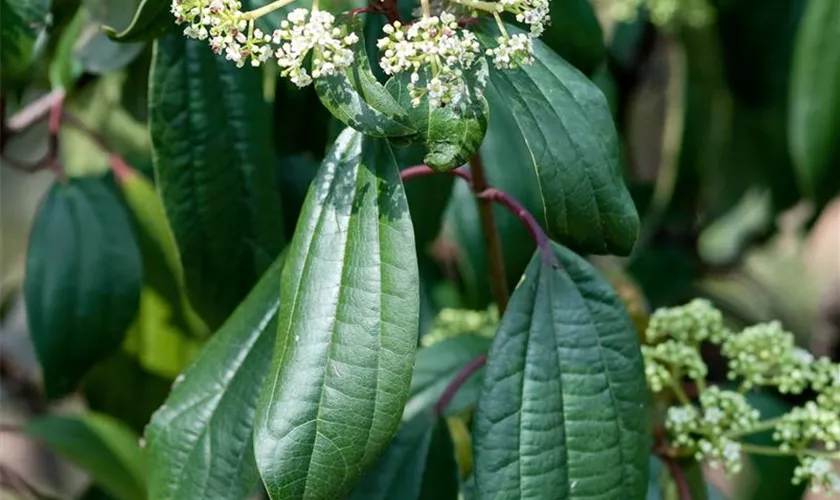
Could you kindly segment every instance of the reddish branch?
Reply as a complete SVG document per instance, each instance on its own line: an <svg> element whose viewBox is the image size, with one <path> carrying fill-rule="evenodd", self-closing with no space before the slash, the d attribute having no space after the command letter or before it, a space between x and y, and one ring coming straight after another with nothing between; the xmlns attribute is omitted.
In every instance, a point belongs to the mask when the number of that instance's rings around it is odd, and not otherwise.
<svg viewBox="0 0 840 500"><path fill-rule="evenodd" d="M487 359L487 355L480 355L469 362L461 369L447 386L435 405L434 410L436 416L441 416L459 390L469 378L485 365Z"/></svg>
<svg viewBox="0 0 840 500"><path fill-rule="evenodd" d="M415 178L429 176L440 173L425 165L417 165L404 169L401 173L401 177L403 181L406 181ZM472 185L472 177L469 170L468 170L463 167L459 167L448 172L450 174L464 179L468 184Z"/></svg>
<svg viewBox="0 0 840 500"><path fill-rule="evenodd" d="M470 160L470 171L472 175L472 189L477 196L478 212L487 250L490 267L491 288L499 309L500 314L504 314L509 300L509 294L500 238L495 223L491 200L482 198L478 194L490 188L485 173L484 167L478 152Z"/></svg>
<svg viewBox="0 0 840 500"><path fill-rule="evenodd" d="M677 460L669 451L670 449L667 442L666 433L664 427L658 427L655 432L655 444L653 448L653 453L659 457L665 464L677 487L679 498L681 500L692 500L692 496L688 482L683 471L678 464Z"/></svg>
<svg viewBox="0 0 840 500"><path fill-rule="evenodd" d="M546 260L556 267L560 266L550 246L550 240L534 217L516 200L510 195L495 188L488 188L477 194L478 198L492 201L498 203L506 208L525 225Z"/></svg>

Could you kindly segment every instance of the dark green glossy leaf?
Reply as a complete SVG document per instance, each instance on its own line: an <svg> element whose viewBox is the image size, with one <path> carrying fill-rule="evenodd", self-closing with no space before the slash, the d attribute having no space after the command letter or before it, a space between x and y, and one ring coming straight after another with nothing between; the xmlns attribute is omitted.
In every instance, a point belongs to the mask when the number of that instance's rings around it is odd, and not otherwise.
<svg viewBox="0 0 840 500"><path fill-rule="evenodd" d="M411 125L420 132L410 140L426 145L427 153L424 159L425 164L439 171L447 171L466 163L479 148L484 138L488 120L489 108L483 93L487 79L487 61L480 57L473 66L464 72L464 78L467 83L468 92L461 107L451 105L431 109L427 99L423 99L418 107L413 107L407 87L409 80L409 73L402 73L392 78L385 84L388 90L408 113ZM422 74L418 86L425 85Z"/></svg>
<svg viewBox="0 0 840 500"><path fill-rule="evenodd" d="M209 498L238 500L246 497L256 484L258 477L253 454L253 419L261 385L268 372L272 343L276 333L282 256L269 269L254 289L214 336L184 373L163 406L155 413L147 430L150 464L150 498L162 500Z"/></svg>
<svg viewBox="0 0 840 500"><path fill-rule="evenodd" d="M187 39L179 33L171 33L157 40L150 87L150 125L157 182L181 258L187 290L194 307L212 327L221 323L240 302L283 246L281 205L273 180L273 161L267 105L263 102L260 72L255 68L239 68L211 52L206 43Z"/></svg>
<svg viewBox="0 0 840 500"><path fill-rule="evenodd" d="M46 20L50 4L49 0L0 0L0 67L4 81L22 76L29 68L32 60L36 39L46 26Z"/></svg>
<svg viewBox="0 0 840 500"><path fill-rule="evenodd" d="M413 179L406 184L405 188L414 226L415 238L418 250L421 255L428 253L430 245L438 235L442 225L444 212L451 195L456 178L450 175L434 175ZM424 153L422 146L394 147L394 154L401 169L422 164Z"/></svg>
<svg viewBox="0 0 840 500"><path fill-rule="evenodd" d="M347 23L348 31L357 35L360 39L354 46L355 57L353 65L344 72L330 76L315 79L315 88L322 103L333 115L344 123L369 136L382 137L398 137L414 135L418 131L411 127L406 111L385 89L372 73L365 49L365 41L361 21L356 17L351 17Z"/></svg>
<svg viewBox="0 0 840 500"><path fill-rule="evenodd" d="M398 433L373 467L360 480L358 485L350 496L349 500L389 500L393 499L412 500L426 498L440 500L457 499L459 491L458 468L454 455L452 440L445 420L437 418L428 410L402 424Z"/></svg>
<svg viewBox="0 0 840 500"><path fill-rule="evenodd" d="M802 188L819 203L826 203L840 191L840 176L837 171L840 166L840 145L837 140L840 135L840 2L833 0L811 0L806 9L799 31L796 43L791 78L791 107L788 128L792 154Z"/></svg>
<svg viewBox="0 0 840 500"><path fill-rule="evenodd" d="M408 394L417 339L419 306L419 281L412 226L396 162L387 142L364 137L353 129L345 129L336 141L311 186L291 247L282 279L277 341L270 375L266 380L257 411L254 441L257 463L270 498L339 498L350 489L367 467L372 465L396 432Z"/></svg>
<svg viewBox="0 0 840 500"><path fill-rule="evenodd" d="M603 32L592 4L589 0L551 0L550 5L551 24L546 29L541 38L551 49L586 75L592 75L599 66L604 62L606 51Z"/></svg>
<svg viewBox="0 0 840 500"><path fill-rule="evenodd" d="M191 306L186 295L182 268L175 240L167 221L162 202L151 182L140 174L128 168L117 170L116 177L132 216L144 266L144 282L155 290L173 308L173 323L182 328L186 334L204 338L209 333L207 327Z"/></svg>
<svg viewBox="0 0 840 500"><path fill-rule="evenodd" d="M646 404L647 396L637 333L610 284L586 260L555 244L554 252L563 268L558 268L537 252L514 293L491 348L474 425L475 471L479 498L641 498L647 487L649 440Z"/></svg>
<svg viewBox="0 0 840 500"><path fill-rule="evenodd" d="M117 351L137 310L142 276L142 264L127 212L111 187L100 178L83 178L52 186L37 214L30 237L26 266L25 294L30 332L43 371L46 394L56 398L71 391L92 365Z"/></svg>
<svg viewBox="0 0 840 500"><path fill-rule="evenodd" d="M97 484L112 497L118 500L143 500L147 498L145 486L145 467L137 436L122 423L107 416L94 413L87 413L80 416L69 417L55 416L42 417L32 421L25 426L24 430L26 434L40 441L89 473Z"/></svg>
<svg viewBox="0 0 840 500"><path fill-rule="evenodd" d="M554 238L585 251L596 253L629 254L638 236L639 220L632 199L623 182L619 159L618 139L607 102L597 86L539 41L534 40L535 60L533 65L507 71L491 70L490 81L495 93L487 92L493 109L507 107L517 126L507 132L508 140L523 152L506 168L516 169L524 175L527 170L535 173L541 201L540 210L536 212ZM507 29L514 34L521 31L512 26ZM490 36L482 35L485 43Z"/></svg>
<svg viewBox="0 0 840 500"><path fill-rule="evenodd" d="M405 408L405 417L411 417L433 406L454 377L465 365L478 356L488 353L491 339L471 334L466 334L461 336L440 341L418 351L411 383L410 399ZM481 387L481 370L464 383L446 409L446 413L453 414L463 411L476 403Z"/></svg>
<svg viewBox="0 0 840 500"><path fill-rule="evenodd" d="M121 42L132 42L150 40L163 35L175 27L175 23L168 9L172 3L168 0L141 0L131 21L125 28L117 28L106 25L102 25L102 31L111 39Z"/></svg>

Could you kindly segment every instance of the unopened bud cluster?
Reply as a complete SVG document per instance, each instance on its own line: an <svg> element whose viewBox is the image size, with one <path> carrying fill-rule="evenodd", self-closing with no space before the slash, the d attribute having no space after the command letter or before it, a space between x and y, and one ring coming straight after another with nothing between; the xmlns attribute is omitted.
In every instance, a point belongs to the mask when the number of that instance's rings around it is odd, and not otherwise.
<svg viewBox="0 0 840 500"><path fill-rule="evenodd" d="M699 28L706 26L713 21L715 14L712 6L709 0L602 0L607 4L608 10L612 17L619 21L633 21L642 8L648 12L652 23L661 27L676 27L682 25Z"/></svg>
<svg viewBox="0 0 840 500"><path fill-rule="evenodd" d="M840 460L840 394L840 365L825 358L815 360L811 354L795 345L794 337L777 322L755 325L735 334L724 326L722 314L706 300L696 300L684 306L658 310L652 315L646 334L647 345L642 347L648 385L653 392L670 391L678 396L682 404L668 408L665 423L672 445L683 453L690 453L698 460L706 460L713 466L721 465L729 474L741 470L741 450L740 437L767 429L772 430L779 452L798 457L801 462L792 479L795 483L810 482L814 490L840 490L840 481L833 471L832 461ZM799 394L809 389L816 393L816 399L776 419L761 422L757 411L751 407L745 394L753 388L771 387L783 393ZM704 341L718 346L728 362L728 377L738 383L738 390L725 390L718 387L706 387L705 379L708 369L698 349ZM698 389L697 404L690 403L682 386L691 380Z"/></svg>
<svg viewBox="0 0 840 500"><path fill-rule="evenodd" d="M486 311L480 311L465 309L445 308L440 311L428 333L422 337L421 341L424 346L428 346L443 340L469 334L490 338L494 336L499 323L499 314L496 305L491 305Z"/></svg>

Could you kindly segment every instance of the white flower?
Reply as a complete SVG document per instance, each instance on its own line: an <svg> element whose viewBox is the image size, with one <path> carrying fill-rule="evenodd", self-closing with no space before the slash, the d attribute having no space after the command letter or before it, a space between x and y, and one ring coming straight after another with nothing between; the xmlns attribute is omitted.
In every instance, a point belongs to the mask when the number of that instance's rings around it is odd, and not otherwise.
<svg viewBox="0 0 840 500"><path fill-rule="evenodd" d="M349 47L358 42L358 36L353 33L342 37L342 30L334 26L335 17L327 12L316 10L310 12L302 8L292 11L271 36L273 42L280 45L275 54L278 64L282 68L281 75L288 76L299 88L311 84L312 79L332 75L350 66L354 59L354 53ZM303 67L304 59L311 52L313 52L311 77Z"/></svg>
<svg viewBox="0 0 840 500"><path fill-rule="evenodd" d="M545 29L546 25L550 23L550 7L549 0L502 0L501 4L505 10L514 14L518 22L524 23L530 26L530 33L532 37L537 37L541 36Z"/></svg>
<svg viewBox="0 0 840 500"><path fill-rule="evenodd" d="M492 63L499 69L514 69L518 67L532 64L534 60L533 55L533 46L531 37L524 34L516 34L510 37L504 36L497 37L497 47L487 50L486 54L493 57Z"/></svg>
<svg viewBox="0 0 840 500"><path fill-rule="evenodd" d="M473 33L459 28L455 18L451 13L443 12L438 16L423 17L407 28L398 22L387 25L382 29L386 36L377 41L377 47L381 50L380 66L387 75L394 75L406 71L411 71L408 87L413 107L420 106L422 97L428 96L429 106L435 108L452 103L456 105L464 101L468 91L462 73L472 66L480 52L478 40ZM427 83L425 87L419 86L422 73Z"/></svg>

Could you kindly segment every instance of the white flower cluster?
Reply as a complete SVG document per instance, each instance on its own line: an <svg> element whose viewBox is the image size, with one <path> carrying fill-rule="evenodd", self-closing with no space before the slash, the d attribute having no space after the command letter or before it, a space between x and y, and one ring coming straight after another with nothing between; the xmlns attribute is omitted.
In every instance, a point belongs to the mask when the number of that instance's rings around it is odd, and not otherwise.
<svg viewBox="0 0 840 500"><path fill-rule="evenodd" d="M833 363L827 358L822 358L812 366L811 377L811 388L818 393L817 401L820 406L836 413L840 416L840 363Z"/></svg>
<svg viewBox="0 0 840 500"><path fill-rule="evenodd" d="M722 465L726 473L736 473L741 470L740 444L728 435L747 431L758 423L759 412L750 406L742 394L731 391L723 391L716 387L712 387L699 394L699 409L689 405L670 407L666 417L665 426L672 436L672 443L682 449L692 452L697 461L707 460L713 468Z"/></svg>
<svg viewBox="0 0 840 500"><path fill-rule="evenodd" d="M335 17L327 12L299 8L292 11L273 34L267 34L254 27L254 21L247 19L241 10L241 2L237 0L173 0L171 10L178 24L189 24L183 31L187 37L209 41L211 49L218 54L224 53L226 58L242 68L248 60L252 66L259 66L274 55L282 70L280 75L289 77L296 85L302 87L311 83L313 78L331 75L353 63L354 53L348 48L359 41L354 32L344 37L340 28L334 26ZM314 53L311 77L303 66L304 60L310 52Z"/></svg>
<svg viewBox="0 0 840 500"><path fill-rule="evenodd" d="M281 75L289 77L297 86L302 87L310 84L313 78L332 75L352 64L354 57L353 51L349 48L360 40L354 32L342 37L341 29L334 26L334 16L327 12L316 10L310 12L302 8L293 10L273 34L272 41L280 46L275 54L278 64L282 68ZM311 78L303 66L304 59L311 50L313 54Z"/></svg>
<svg viewBox="0 0 840 500"><path fill-rule="evenodd" d="M186 36L201 40L209 40L212 51L218 54L224 53L226 58L242 68L249 59L252 66L259 66L271 56L272 49L269 44L271 37L260 30L254 28L253 23L242 18L241 2L237 0L173 0L171 10L177 24L189 24L183 31Z"/></svg>
<svg viewBox="0 0 840 500"><path fill-rule="evenodd" d="M411 72L408 87L413 107L418 107L423 96L428 95L429 106L435 108L452 103L457 104L464 101L468 93L467 85L463 77L464 71L472 66L480 52L478 40L473 33L459 28L454 15L444 11L440 16L431 16L422 18L410 26L404 26L398 21L383 27L385 36L377 41L377 45L381 52L380 66L387 75L394 75L407 71Z"/></svg>
<svg viewBox="0 0 840 500"><path fill-rule="evenodd" d="M774 439L782 443L780 447L783 451L798 450L805 448L816 442L821 442L827 450L832 451L837 450L840 445L840 420L837 413L822 407L813 401L809 401L802 407L795 408L781 418L777 424L773 435Z"/></svg>
<svg viewBox="0 0 840 500"><path fill-rule="evenodd" d="M469 334L490 338L494 336L499 323L499 317L498 308L492 303L485 312L466 309L444 308L438 314L428 333L422 336L421 342L425 347L443 340Z"/></svg>
<svg viewBox="0 0 840 500"><path fill-rule="evenodd" d="M500 69L514 69L520 66L524 66L532 64L534 60L533 55L533 45L531 37L525 34L516 34L512 36L503 35L497 38L497 45L495 48L486 50L486 54L493 57L492 61L495 66Z"/></svg>
<svg viewBox="0 0 840 500"><path fill-rule="evenodd" d="M730 336L723 344L722 352L729 360L729 372L728 377L732 380L740 379L742 387L746 390L759 386L775 386L783 393L800 394L810 383L810 366L814 360L813 356L805 350L796 347L793 335L783 329L779 322L775 321L764 324L760 324L746 328L739 334Z"/></svg>
<svg viewBox="0 0 840 500"><path fill-rule="evenodd" d="M500 2L505 11L509 12L515 15L517 21L529 25L531 37L540 37L544 31L546 26L550 23L550 5L549 0L501 0Z"/></svg>

